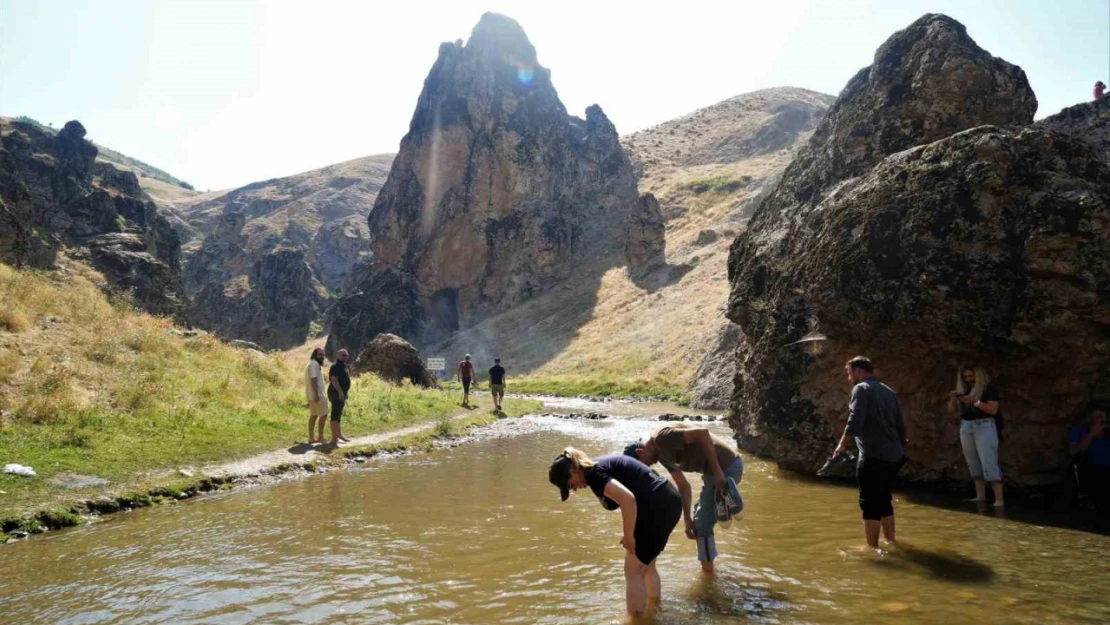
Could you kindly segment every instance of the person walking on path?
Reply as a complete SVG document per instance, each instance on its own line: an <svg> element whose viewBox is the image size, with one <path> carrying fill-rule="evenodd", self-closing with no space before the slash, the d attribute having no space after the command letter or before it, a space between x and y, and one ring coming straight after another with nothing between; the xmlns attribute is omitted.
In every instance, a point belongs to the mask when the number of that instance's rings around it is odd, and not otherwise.
<svg viewBox="0 0 1110 625"><path fill-rule="evenodd" d="M504 395L505 385L505 369L500 365L501 359L496 357L494 366L489 369L489 385L495 406L495 410L502 411L502 403Z"/></svg>
<svg viewBox="0 0 1110 625"><path fill-rule="evenodd" d="M743 463L739 454L721 438L714 435L706 428L685 422L678 422L661 426L655 430L646 443L630 443L624 450L625 455L636 458L649 467L659 461L676 482L681 498L686 537L697 541L697 556L705 573L713 573L714 561L718 554L715 546L714 529L720 515L723 521L742 514L743 502L737 486L743 475ZM697 504L691 513L692 489L683 472L700 473L702 477L702 487ZM718 511L718 501L727 497L725 512Z"/></svg>
<svg viewBox="0 0 1110 625"><path fill-rule="evenodd" d="M469 405L469 396L471 384L475 382L475 371L470 354L466 354L463 361L458 364L457 371L457 376L463 387L464 396L462 405L468 407Z"/></svg>
<svg viewBox="0 0 1110 625"><path fill-rule="evenodd" d="M1106 89L1106 85L1100 80L1095 82L1094 89L1094 100L1098 100L1103 97L1103 95Z"/></svg>
<svg viewBox="0 0 1110 625"><path fill-rule="evenodd" d="M993 490L996 507L1004 507L1002 475L999 463L999 452L1000 396L997 390L990 385L990 377L983 368L963 365L958 368L956 390L949 393L949 411L954 412L958 409L961 416L960 439L962 448L976 491L975 502L986 502L985 484L989 482Z"/></svg>
<svg viewBox="0 0 1110 625"><path fill-rule="evenodd" d="M340 349L336 354L336 361L330 368L328 373L330 384L327 393L331 406L330 426L331 436L330 445L337 445L341 442L348 442L347 438L343 437L341 431L341 419L351 385L351 381L346 365L349 355L347 349Z"/></svg>
<svg viewBox="0 0 1110 625"><path fill-rule="evenodd" d="M305 372L305 380L306 396L310 413L308 429L309 438L307 443L315 444L323 441L324 424L328 413L328 404L326 398L326 388L322 366L324 362L324 351L321 347L313 350Z"/></svg>
<svg viewBox="0 0 1110 625"><path fill-rule="evenodd" d="M866 543L873 548L878 548L880 529L888 542L895 542L895 520L892 499L893 486L898 473L905 461L904 446L906 441L903 415L896 395L893 390L873 377L873 365L867 357L857 356L847 363L846 368L849 379L854 385L850 394L848 423L833 453L833 458L847 452L850 439L854 438L858 448L857 479L859 486L859 505L862 512Z"/></svg>
<svg viewBox="0 0 1110 625"><path fill-rule="evenodd" d="M681 515L682 500L674 485L639 461L623 455L608 455L592 460L583 452L572 447L568 447L554 459L549 468L549 481L559 489L562 501L567 501L570 491L589 487L608 511L620 509L622 520L622 537L620 544L625 548L624 571L626 586L626 607L632 616L643 614L651 604L658 605L661 595L661 582L656 566L656 558L665 548L669 538Z"/></svg>

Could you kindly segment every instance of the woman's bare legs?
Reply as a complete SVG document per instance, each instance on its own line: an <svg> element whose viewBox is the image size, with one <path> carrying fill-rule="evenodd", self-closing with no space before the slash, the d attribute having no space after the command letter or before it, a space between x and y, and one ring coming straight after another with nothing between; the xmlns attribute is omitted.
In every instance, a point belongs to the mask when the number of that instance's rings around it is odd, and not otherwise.
<svg viewBox="0 0 1110 625"><path fill-rule="evenodd" d="M648 593L647 574L649 567L640 562L633 553L626 551L624 569L626 584L626 603L629 614L636 616L643 614L646 610ZM656 573L656 581L659 578Z"/></svg>
<svg viewBox="0 0 1110 625"><path fill-rule="evenodd" d="M1004 507L1003 486L1002 481L994 481L990 483L994 493L994 505L997 507Z"/></svg>

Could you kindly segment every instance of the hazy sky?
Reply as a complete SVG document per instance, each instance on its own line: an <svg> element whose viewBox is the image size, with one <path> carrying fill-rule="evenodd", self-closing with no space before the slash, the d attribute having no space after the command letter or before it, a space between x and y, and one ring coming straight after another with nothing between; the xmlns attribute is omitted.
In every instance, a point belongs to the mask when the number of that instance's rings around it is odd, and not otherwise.
<svg viewBox="0 0 1110 625"><path fill-rule="evenodd" d="M202 189L224 188L295 173L369 154L396 151L440 42L467 38L483 11L495 11L514 17L527 32L570 113L581 115L588 104L599 103L623 134L632 132L748 91L785 84L836 94L856 71L870 63L876 46L925 12L943 12L963 22L981 47L1025 69L1040 102L1038 118L1089 98L1096 78L1110 83L1110 0L747 0L671 2L456 0L440 3L413 0L388 2L189 0L0 0L0 115L27 115L58 126L71 119L81 120L93 140L164 169Z"/></svg>

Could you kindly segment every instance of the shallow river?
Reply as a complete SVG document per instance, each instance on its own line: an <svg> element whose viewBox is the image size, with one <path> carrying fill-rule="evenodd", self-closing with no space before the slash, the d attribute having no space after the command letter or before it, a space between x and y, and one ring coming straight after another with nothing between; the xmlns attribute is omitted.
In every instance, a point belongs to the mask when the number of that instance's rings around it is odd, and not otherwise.
<svg viewBox="0 0 1110 625"><path fill-rule="evenodd" d="M382 459L352 469L110 517L105 521L0 548L0 623L623 623L619 513L606 512L583 490L563 504L545 478L547 463L567 443L601 454L646 433L655 423L637 418L590 422L531 416L498 424L489 438L422 456ZM1027 623L1110 623L1110 537L978 514L973 507L943 508L896 498L900 538L906 544L881 556L864 551L853 488L796 478L748 456L742 486L747 518L718 533L719 573L715 580L700 576L693 544L678 529L658 562L665 590L660 623L934 624ZM660 407L631 404L581 405L562 405L562 409L640 415Z"/></svg>

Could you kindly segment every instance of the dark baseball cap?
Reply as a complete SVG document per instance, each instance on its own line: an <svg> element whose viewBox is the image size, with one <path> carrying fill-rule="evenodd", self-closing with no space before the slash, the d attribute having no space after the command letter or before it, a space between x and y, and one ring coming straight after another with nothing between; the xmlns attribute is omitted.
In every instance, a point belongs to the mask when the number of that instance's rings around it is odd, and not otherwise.
<svg viewBox="0 0 1110 625"><path fill-rule="evenodd" d="M625 446L623 450L623 454L632 458L639 460L639 457L636 452L644 446L643 441L635 441Z"/></svg>
<svg viewBox="0 0 1110 625"><path fill-rule="evenodd" d="M549 481L554 485L559 488L562 501L566 501L569 497L570 489L569 483L571 472L573 465L571 459L564 453L561 454L555 458L549 468Z"/></svg>

